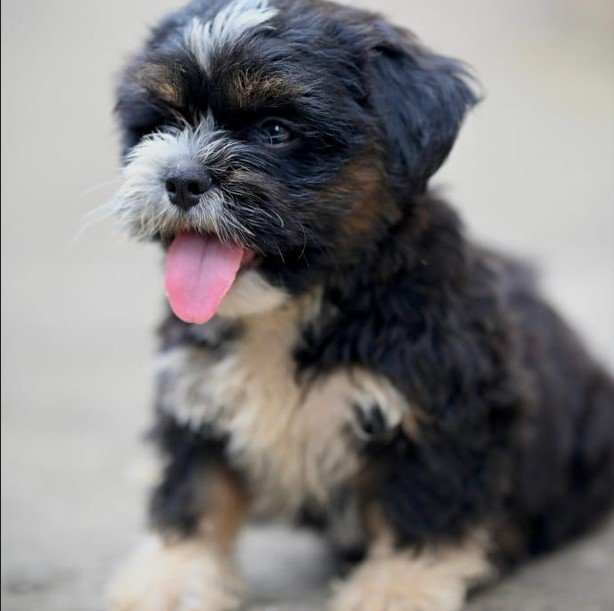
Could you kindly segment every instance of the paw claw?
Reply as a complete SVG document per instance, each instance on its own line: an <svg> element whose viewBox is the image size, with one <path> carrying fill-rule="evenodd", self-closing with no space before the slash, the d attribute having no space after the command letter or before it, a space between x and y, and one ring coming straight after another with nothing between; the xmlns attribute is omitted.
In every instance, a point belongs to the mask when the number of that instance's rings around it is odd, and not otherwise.
<svg viewBox="0 0 614 611"><path fill-rule="evenodd" d="M360 440L370 443L381 443L390 441L408 414L408 407L405 399L392 385L389 381L372 373L362 370L354 370L351 375L352 387L351 395L347 397L348 412L350 419L350 424L355 434Z"/></svg>
<svg viewBox="0 0 614 611"><path fill-rule="evenodd" d="M378 403L372 402L365 406L355 403L351 406L353 411L358 430L357 431L360 436L369 441L379 441L386 440L394 429L396 425L392 425L388 422L384 411Z"/></svg>

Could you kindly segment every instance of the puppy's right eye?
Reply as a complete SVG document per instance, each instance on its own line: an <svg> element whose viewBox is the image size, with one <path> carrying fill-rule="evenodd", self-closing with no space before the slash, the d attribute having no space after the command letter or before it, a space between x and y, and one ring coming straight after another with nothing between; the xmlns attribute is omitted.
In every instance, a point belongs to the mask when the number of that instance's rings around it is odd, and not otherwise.
<svg viewBox="0 0 614 611"><path fill-rule="evenodd" d="M254 131L257 139L267 146L275 148L281 148L287 146L296 140L296 136L293 132L282 120L276 119L266 119L258 125Z"/></svg>

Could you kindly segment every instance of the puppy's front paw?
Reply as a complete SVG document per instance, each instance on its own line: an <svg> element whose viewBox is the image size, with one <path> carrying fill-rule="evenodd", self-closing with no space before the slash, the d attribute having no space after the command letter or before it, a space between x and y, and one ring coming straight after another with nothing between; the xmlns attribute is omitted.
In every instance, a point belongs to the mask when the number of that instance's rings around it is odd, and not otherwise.
<svg viewBox="0 0 614 611"><path fill-rule="evenodd" d="M128 561L113 582L109 590L109 611L229 611L237 609L241 602L241 583L228 560L199 540L165 545L156 538L145 542Z"/></svg>
<svg viewBox="0 0 614 611"><path fill-rule="evenodd" d="M395 418L385 411L379 403L367 396L366 396L363 403L357 402L352 403L351 408L353 412L353 427L355 432L360 438L370 442L383 442L389 439L392 435L399 423Z"/></svg>
<svg viewBox="0 0 614 611"><path fill-rule="evenodd" d="M398 391L385 379L365 371L354 371L352 375L353 385L353 392L349 398L351 423L352 429L358 438L364 441L377 443L389 440L401 424L409 420L410 416L407 404Z"/></svg>
<svg viewBox="0 0 614 611"><path fill-rule="evenodd" d="M426 574L424 581L412 579L412 574L407 569L408 565L404 559L388 558L369 562L357 570L347 583L341 584L327 611L461 611L465 594L461 583L454 581L447 582L439 579L430 580Z"/></svg>
<svg viewBox="0 0 614 611"><path fill-rule="evenodd" d="M488 581L494 574L482 544L472 542L463 546L440 549L425 549L420 552L407 550L389 553L382 549L368 557L354 572L347 581L339 585L328 611L459 611L463 608L467 592L470 587Z"/></svg>

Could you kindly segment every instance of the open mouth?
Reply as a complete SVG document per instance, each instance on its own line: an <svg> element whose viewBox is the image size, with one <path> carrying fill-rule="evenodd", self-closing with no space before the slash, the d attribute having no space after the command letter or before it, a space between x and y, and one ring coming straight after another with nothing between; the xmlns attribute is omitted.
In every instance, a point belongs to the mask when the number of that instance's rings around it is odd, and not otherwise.
<svg viewBox="0 0 614 611"><path fill-rule="evenodd" d="M192 232L182 232L175 236L169 246L164 271L164 281L168 300L173 312L182 320L189 323L201 324L206 322L214 316L224 298L234 283L238 273L244 268L253 266L256 262L255 253L247 248L237 245L229 245L222 243L215 235Z"/></svg>

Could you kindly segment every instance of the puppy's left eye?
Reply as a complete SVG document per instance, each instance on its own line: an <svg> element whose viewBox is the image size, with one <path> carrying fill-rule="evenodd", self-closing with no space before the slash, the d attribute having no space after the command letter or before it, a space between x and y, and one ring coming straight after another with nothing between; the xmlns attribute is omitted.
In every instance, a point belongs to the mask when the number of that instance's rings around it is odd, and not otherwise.
<svg viewBox="0 0 614 611"><path fill-rule="evenodd" d="M282 147L288 145L296 139L296 135L291 130L285 123L277 119L267 119L260 124L256 130L256 136L261 142L271 147Z"/></svg>

